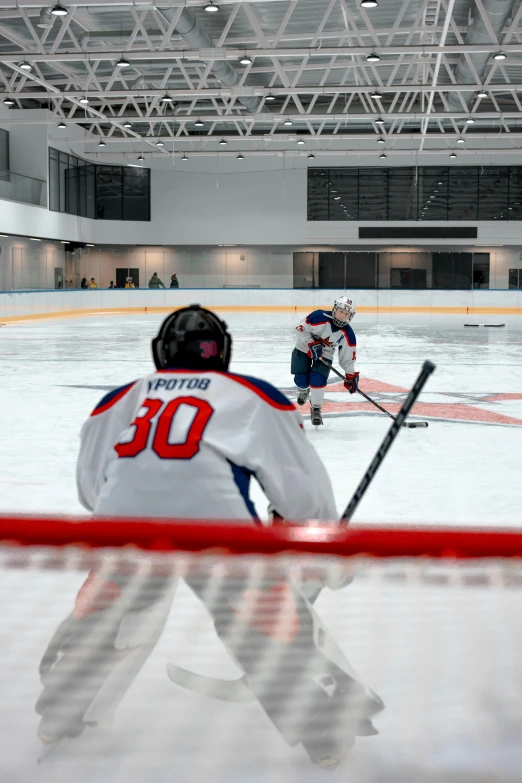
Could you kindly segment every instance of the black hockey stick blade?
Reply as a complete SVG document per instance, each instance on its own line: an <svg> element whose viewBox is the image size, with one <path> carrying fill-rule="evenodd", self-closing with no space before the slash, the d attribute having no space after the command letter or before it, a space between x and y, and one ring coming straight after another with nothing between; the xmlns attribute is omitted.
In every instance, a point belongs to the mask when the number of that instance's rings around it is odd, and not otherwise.
<svg viewBox="0 0 522 783"><path fill-rule="evenodd" d="M419 375L379 448L357 488L353 496L341 517L341 523L348 524L359 504L395 439L401 427L428 379L435 369L435 365L429 361L425 361Z"/></svg>
<svg viewBox="0 0 522 783"><path fill-rule="evenodd" d="M194 673L172 663L167 663L168 678L175 684L186 689L218 700L236 703L249 703L255 701L256 697L249 688L247 674L233 680L220 679Z"/></svg>

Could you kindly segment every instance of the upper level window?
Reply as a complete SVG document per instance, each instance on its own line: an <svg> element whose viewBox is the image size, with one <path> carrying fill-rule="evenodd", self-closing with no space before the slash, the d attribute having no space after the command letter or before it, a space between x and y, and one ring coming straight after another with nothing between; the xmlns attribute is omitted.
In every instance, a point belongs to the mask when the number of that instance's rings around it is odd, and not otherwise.
<svg viewBox="0 0 522 783"><path fill-rule="evenodd" d="M51 148L49 152L49 203L52 210L94 219L146 221L150 221L150 169L100 164L87 161L80 158Z"/></svg>
<svg viewBox="0 0 522 783"><path fill-rule="evenodd" d="M308 169L308 220L339 221L441 221L522 220L522 167L483 166L431 167L312 168Z"/></svg>

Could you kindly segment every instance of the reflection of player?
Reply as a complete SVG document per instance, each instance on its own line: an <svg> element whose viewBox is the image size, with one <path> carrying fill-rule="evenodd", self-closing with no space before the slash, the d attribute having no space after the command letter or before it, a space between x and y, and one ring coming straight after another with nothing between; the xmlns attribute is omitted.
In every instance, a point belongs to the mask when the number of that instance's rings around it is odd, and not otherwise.
<svg viewBox="0 0 522 783"><path fill-rule="evenodd" d="M256 515L248 495L249 478L254 475L281 516L287 519L333 519L336 512L327 472L306 437L296 408L276 389L264 381L227 372L232 344L225 324L209 311L192 305L168 316L152 346L158 372L111 392L97 406L83 428L77 474L81 502L98 515L252 520ZM206 574L184 572L185 580L211 613L217 634L247 677L248 685L267 715L290 745L302 743L313 762L323 766L336 764L357 736L375 733L370 718L383 707L381 701L360 683L307 600L324 584L338 587L343 581L315 570L305 583L296 584L281 567L269 563L262 573L238 574L215 585ZM112 714L139 672L162 633L177 584L174 576L105 566L89 575L77 597L73 613L59 626L40 664L43 691L35 708L40 715L39 737L47 743L78 734Z"/></svg>
<svg viewBox="0 0 522 783"><path fill-rule="evenodd" d="M296 346L292 352L291 370L296 385L300 390L297 399L299 405L305 404L310 394L312 424L318 425L322 424L321 410L327 379L330 371L321 358L331 365L336 346L339 350L339 362L346 375L344 384L350 393L357 391L359 373L353 369L356 358L356 338L350 323L356 312L353 301L343 295L335 300L331 313L321 310L312 311L296 328Z"/></svg>

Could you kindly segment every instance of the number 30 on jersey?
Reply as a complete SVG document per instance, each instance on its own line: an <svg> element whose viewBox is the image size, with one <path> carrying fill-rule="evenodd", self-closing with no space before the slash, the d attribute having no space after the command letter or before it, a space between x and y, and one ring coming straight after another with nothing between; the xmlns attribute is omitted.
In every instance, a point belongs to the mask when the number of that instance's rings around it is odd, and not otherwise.
<svg viewBox="0 0 522 783"><path fill-rule="evenodd" d="M134 431L131 441L116 443L115 450L120 458L134 458L150 447L155 454L162 459L191 459L199 452L200 444L204 431L214 411L213 407L205 400L191 396L177 398L166 403L162 400L147 398L142 404L140 413L132 423ZM169 443L169 436L172 430L174 420L183 405L194 410L193 418L187 429L184 441L177 443Z"/></svg>

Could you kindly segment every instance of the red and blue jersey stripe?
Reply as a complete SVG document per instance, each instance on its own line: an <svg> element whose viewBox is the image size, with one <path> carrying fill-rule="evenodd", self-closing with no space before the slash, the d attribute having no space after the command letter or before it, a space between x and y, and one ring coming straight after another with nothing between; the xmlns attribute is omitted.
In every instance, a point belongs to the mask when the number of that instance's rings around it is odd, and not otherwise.
<svg viewBox="0 0 522 783"><path fill-rule="evenodd" d="M112 407L129 392L131 388L135 385L136 381L124 386L116 388L103 397L93 410L90 416L95 416L105 412Z"/></svg>

